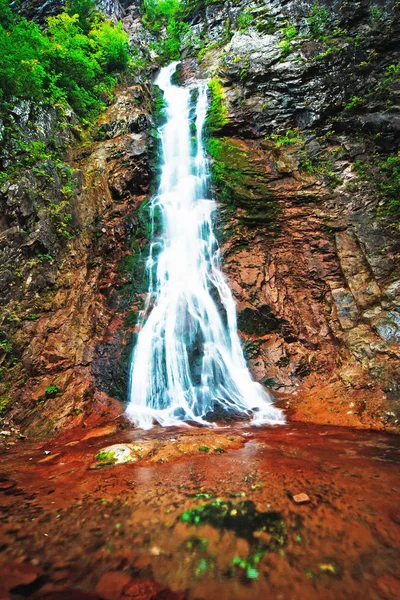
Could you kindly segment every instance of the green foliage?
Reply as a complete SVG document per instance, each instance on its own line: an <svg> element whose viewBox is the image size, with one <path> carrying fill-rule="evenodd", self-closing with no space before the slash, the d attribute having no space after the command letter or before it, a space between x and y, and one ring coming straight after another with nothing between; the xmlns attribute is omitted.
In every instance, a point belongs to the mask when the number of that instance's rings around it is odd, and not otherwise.
<svg viewBox="0 0 400 600"><path fill-rule="evenodd" d="M306 20L310 28L310 33L312 38L317 40L321 40L324 36L326 31L328 16L328 10L324 7L320 7L316 2L313 6L311 16Z"/></svg>
<svg viewBox="0 0 400 600"><path fill-rule="evenodd" d="M111 451L99 451L96 455L96 460L102 463L111 464L115 462L115 452Z"/></svg>
<svg viewBox="0 0 400 600"><path fill-rule="evenodd" d="M184 35L190 31L190 26L185 22L172 19L169 23L166 30L166 38L163 45L162 51L162 55L164 60L169 61L178 60L180 56L180 52L181 40Z"/></svg>
<svg viewBox="0 0 400 600"><path fill-rule="evenodd" d="M397 221L400 217L400 151L399 153L390 155L386 157L380 157L377 161L382 176L378 184L379 191L384 200L384 205L380 211L379 216L390 216L395 217Z"/></svg>
<svg viewBox="0 0 400 600"><path fill-rule="evenodd" d="M66 13L70 16L78 15L78 21L81 28L83 32L88 33L90 26L90 19L94 12L96 8L96 0L67 0L66 5Z"/></svg>
<svg viewBox="0 0 400 600"><path fill-rule="evenodd" d="M382 16L380 8L377 6L371 6L369 11L371 19L374 22L379 22L382 18Z"/></svg>
<svg viewBox="0 0 400 600"><path fill-rule="evenodd" d="M56 395L59 391L58 387L55 384L51 384L51 385L47 387L45 391L45 395L48 397L52 397Z"/></svg>
<svg viewBox="0 0 400 600"><path fill-rule="evenodd" d="M365 99L362 98L358 96L353 96L347 104L346 103L345 110L351 110L355 108L359 107L365 103Z"/></svg>
<svg viewBox="0 0 400 600"><path fill-rule="evenodd" d="M213 494L208 493L204 492L200 492L196 494L195 493L194 498L197 499L202 498L207 499L211 499L213 496Z"/></svg>
<svg viewBox="0 0 400 600"><path fill-rule="evenodd" d="M126 70L129 64L128 43L128 34L122 30L122 23L115 25L111 20L99 20L98 24L94 26L89 33L89 37L96 50L95 56L101 68L108 73L121 72Z"/></svg>
<svg viewBox="0 0 400 600"><path fill-rule="evenodd" d="M47 254L38 254L37 259L40 263L46 262L47 261L51 263L51 265L54 261L54 259L51 255Z"/></svg>
<svg viewBox="0 0 400 600"><path fill-rule="evenodd" d="M210 81L208 85L210 92L211 98L206 120L206 126L209 132L214 132L223 128L229 121L227 108L225 102L225 95L224 90L220 81L218 78L214 77Z"/></svg>
<svg viewBox="0 0 400 600"><path fill-rule="evenodd" d="M265 19L260 19L258 18L256 22L256 29L261 33L262 33L270 35L274 34L277 30L277 26L273 18L269 17Z"/></svg>
<svg viewBox="0 0 400 600"><path fill-rule="evenodd" d="M281 49L281 53L283 58L284 58L290 54L292 50L292 41L298 34L296 26L293 24L287 23L285 28L281 30L281 34L282 38L278 45Z"/></svg>
<svg viewBox="0 0 400 600"><path fill-rule="evenodd" d="M0 27L0 51L2 58L0 65L0 101L7 102L11 97L15 97L49 101L55 104L69 103L79 116L93 118L104 105L99 98L100 94L111 91L115 84L115 79L112 75L127 68L129 63L128 37L121 27L106 19L99 13L93 13L93 3L88 0L78 0L67 4L67 12L48 18L48 27L43 31L34 23L20 17L8 15L4 1L2 0L0 11L5 16Z"/></svg>
<svg viewBox="0 0 400 600"><path fill-rule="evenodd" d="M13 21L14 20L14 16L9 6L9 1L7 0L0 0L0 22L4 27L8 27Z"/></svg>
<svg viewBox="0 0 400 600"><path fill-rule="evenodd" d="M47 61L41 61L48 48L47 38L43 35L36 24L21 19L9 25L9 30L0 24L0 54L2 58L0 64L0 101L14 96L38 100L43 98L43 92L46 81Z"/></svg>
<svg viewBox="0 0 400 600"><path fill-rule="evenodd" d="M252 580L256 579L260 576L257 568L256 568L261 559L266 553L261 551L256 553L252 555L246 559L242 559L237 556L234 557L231 564L233 570L238 567L244 570L247 579Z"/></svg>
<svg viewBox="0 0 400 600"><path fill-rule="evenodd" d="M246 11L244 11L238 16L237 21L237 23L236 23L239 30L243 32L247 31L252 21L252 14Z"/></svg>
<svg viewBox="0 0 400 600"><path fill-rule="evenodd" d="M4 415L8 411L11 401L11 397L8 395L4 396L1 396L0 399L0 415Z"/></svg>
<svg viewBox="0 0 400 600"><path fill-rule="evenodd" d="M13 348L12 344L10 343L5 339L1 340L0 341L0 351L7 356L12 354Z"/></svg>
<svg viewBox="0 0 400 600"><path fill-rule="evenodd" d="M207 446L203 445L199 447L199 451L204 453L208 453L210 450L211 449Z"/></svg>
<svg viewBox="0 0 400 600"><path fill-rule="evenodd" d="M277 147L280 147L288 145L294 145L299 144L303 142L303 138L299 129L287 129L285 136L280 136L273 134L271 137Z"/></svg>
<svg viewBox="0 0 400 600"><path fill-rule="evenodd" d="M152 45L152 49L158 53L163 62L168 62L178 60L180 56L180 49L182 38L191 31L189 26L186 22L182 20L185 9L184 5L178 0L144 0L142 8L142 21L145 26L153 32L158 33L165 27L165 38L155 44Z"/></svg>
<svg viewBox="0 0 400 600"><path fill-rule="evenodd" d="M378 218L387 218L396 220L390 225L399 229L400 209L400 152L387 155L375 154L371 162L364 162L360 160L356 160L353 164L353 169L358 175L361 181L368 181L373 182L382 201L378 211Z"/></svg>
<svg viewBox="0 0 400 600"><path fill-rule="evenodd" d="M142 22L151 30L157 32L161 30L162 26L166 26L179 15L182 13L182 7L179 0L144 0L142 10Z"/></svg>

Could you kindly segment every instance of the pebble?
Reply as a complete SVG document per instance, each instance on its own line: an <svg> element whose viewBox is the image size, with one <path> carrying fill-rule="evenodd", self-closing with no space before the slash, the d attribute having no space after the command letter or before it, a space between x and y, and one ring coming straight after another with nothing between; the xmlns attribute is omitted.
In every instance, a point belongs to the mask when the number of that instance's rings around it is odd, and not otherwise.
<svg viewBox="0 0 400 600"><path fill-rule="evenodd" d="M301 493L293 496L293 501L297 504L301 504L310 502L310 500L309 496L305 493Z"/></svg>

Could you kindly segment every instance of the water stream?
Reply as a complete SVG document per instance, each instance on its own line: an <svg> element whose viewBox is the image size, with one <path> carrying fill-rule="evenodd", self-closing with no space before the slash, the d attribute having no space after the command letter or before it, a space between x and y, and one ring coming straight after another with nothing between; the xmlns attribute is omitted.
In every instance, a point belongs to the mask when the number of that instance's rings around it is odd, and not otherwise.
<svg viewBox="0 0 400 600"><path fill-rule="evenodd" d="M171 78L178 63L174 63L161 70L156 83L163 91L167 106L167 121L159 130L162 143L163 163L159 193L152 200L151 207L154 237L147 262L149 289L141 325L130 369L128 416L141 428L148 429L156 422L164 426L180 424L184 421L194 421L208 425L227 413L233 416L249 416L254 424L285 422L282 412L274 406L267 391L253 380L248 370L238 336L235 304L227 282L221 270L219 249L213 232L212 215L217 205L209 196L208 171L202 135L207 109L207 88L205 84L198 85L195 120L197 141L195 146L191 143L190 114L190 89L172 85ZM154 223L160 222L159 232Z"/></svg>

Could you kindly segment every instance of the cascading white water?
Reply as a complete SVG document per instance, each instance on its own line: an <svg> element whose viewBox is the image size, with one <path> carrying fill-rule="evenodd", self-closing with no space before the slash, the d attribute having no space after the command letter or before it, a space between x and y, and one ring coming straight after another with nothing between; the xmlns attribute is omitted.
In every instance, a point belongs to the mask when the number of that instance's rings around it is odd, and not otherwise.
<svg viewBox="0 0 400 600"><path fill-rule="evenodd" d="M238 336L235 306L231 292L221 271L219 251L213 231L211 215L216 206L214 201L206 198L208 190L207 164L203 145L202 132L207 110L207 94L205 85L199 85L196 112L197 149L195 157L191 151L189 114L190 104L190 90L172 85L171 76L175 71L177 62L162 69L156 83L163 90L167 106L167 123L160 128L164 161L159 193L152 201L153 224L155 212L161 213L161 233L152 241L147 266L149 281L149 291L143 314L144 318L132 359L129 385L130 401L126 412L137 426L146 429L152 427L154 420L164 426L181 424L184 420L210 425L205 419L209 414L227 413L252 417L253 424L284 423L283 413L272 405L270 397L260 384L253 381L247 368Z"/></svg>

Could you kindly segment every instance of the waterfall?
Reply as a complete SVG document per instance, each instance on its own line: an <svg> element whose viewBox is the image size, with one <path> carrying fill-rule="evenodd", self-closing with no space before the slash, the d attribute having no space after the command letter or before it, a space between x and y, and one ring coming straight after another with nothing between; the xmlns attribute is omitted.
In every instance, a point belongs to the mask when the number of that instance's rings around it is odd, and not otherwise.
<svg viewBox="0 0 400 600"><path fill-rule="evenodd" d="M220 266L220 256L212 225L212 214L216 207L215 202L207 197L209 191L207 165L202 135L207 109L207 86L199 84L196 105L196 146L191 143L190 118L190 89L171 85L171 77L175 71L177 62L161 70L156 83L163 91L167 105L167 122L159 130L163 153L163 163L159 193L151 201L154 234L147 263L149 290L130 370L128 415L137 426L148 430L155 421L164 426L182 424L182 421L194 421L206 425L224 414L249 417L254 424L284 422L282 411L272 406L270 397L260 384L253 381L246 365L237 330L235 303ZM161 220L160 233L155 226L155 215Z"/></svg>

